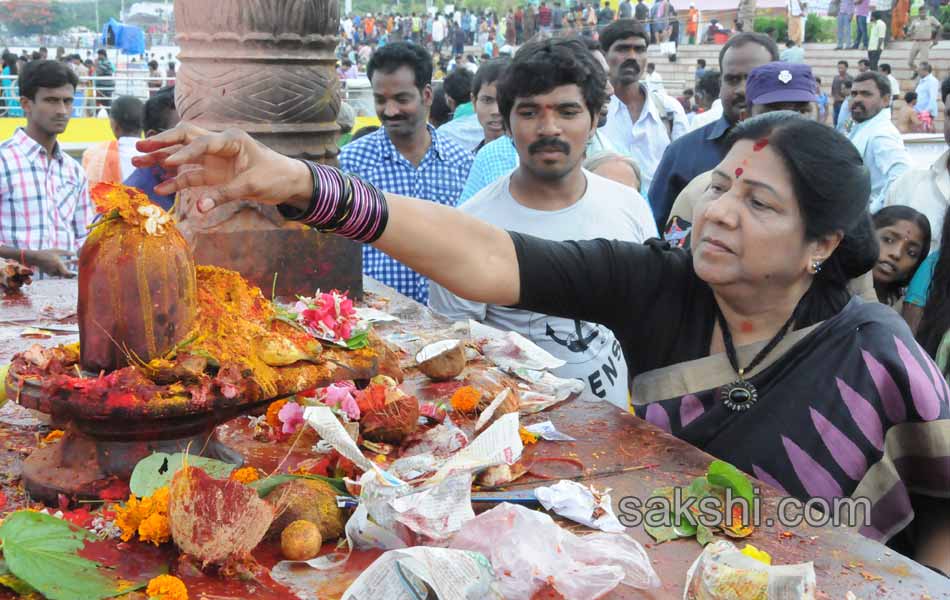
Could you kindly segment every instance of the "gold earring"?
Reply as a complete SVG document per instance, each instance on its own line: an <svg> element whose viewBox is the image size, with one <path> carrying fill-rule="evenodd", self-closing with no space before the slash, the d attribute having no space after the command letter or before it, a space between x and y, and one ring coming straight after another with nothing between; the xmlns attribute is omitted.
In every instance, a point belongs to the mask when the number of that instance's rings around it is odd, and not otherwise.
<svg viewBox="0 0 950 600"><path fill-rule="evenodd" d="M811 266L811 272L814 274L818 274L820 271L822 267L822 261L817 259L816 259L812 261Z"/></svg>

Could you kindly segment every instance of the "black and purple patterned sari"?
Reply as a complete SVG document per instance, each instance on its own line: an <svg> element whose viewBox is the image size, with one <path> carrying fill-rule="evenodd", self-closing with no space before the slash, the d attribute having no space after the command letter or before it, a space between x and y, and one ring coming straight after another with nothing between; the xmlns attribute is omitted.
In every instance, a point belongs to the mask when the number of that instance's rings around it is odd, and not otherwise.
<svg viewBox="0 0 950 600"><path fill-rule="evenodd" d="M865 497L871 502L869 525L861 529L862 534L885 543L902 530L915 518L911 500L916 495L950 499L950 389L934 362L918 344L900 317L891 308L853 298L838 315L788 338L773 351L769 362L748 378L758 389L759 401L745 412L734 412L719 401L719 387L737 379L724 355L716 355L643 373L634 380L635 414L799 499L820 498ZM747 364L761 345L739 348L739 364Z"/></svg>

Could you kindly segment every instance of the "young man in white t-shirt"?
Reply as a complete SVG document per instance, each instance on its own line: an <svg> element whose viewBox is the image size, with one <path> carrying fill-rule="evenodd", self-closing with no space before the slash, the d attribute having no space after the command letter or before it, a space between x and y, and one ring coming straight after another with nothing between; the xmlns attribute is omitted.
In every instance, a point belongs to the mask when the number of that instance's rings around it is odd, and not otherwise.
<svg viewBox="0 0 950 600"><path fill-rule="evenodd" d="M653 216L644 198L635 190L582 169L587 140L596 132L599 113L605 99L606 73L583 43L576 40L550 39L523 46L497 86L499 108L519 156L518 167L471 198L460 210L503 228L553 240L616 239L638 242L657 236ZM567 363L554 374L584 381L584 398L591 400L606 400L624 409L628 407L627 366L619 344L610 330L600 325L463 300L435 284L430 284L430 307L456 320L473 319L507 330L519 332Z"/></svg>

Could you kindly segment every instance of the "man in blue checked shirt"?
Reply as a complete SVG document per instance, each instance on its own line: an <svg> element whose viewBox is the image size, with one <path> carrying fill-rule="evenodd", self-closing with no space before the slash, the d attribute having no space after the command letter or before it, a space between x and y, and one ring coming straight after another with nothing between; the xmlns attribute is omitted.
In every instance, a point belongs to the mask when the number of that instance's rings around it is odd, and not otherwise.
<svg viewBox="0 0 950 600"><path fill-rule="evenodd" d="M430 200L453 207L462 190L473 160L473 155L450 140L441 136L427 122L433 95L431 86L432 56L421 46L399 42L386 45L375 52L367 66L367 74L372 86L376 113L382 124L382 128L344 146L339 156L340 168L373 184L386 192ZM428 299L428 284L427 279L369 245L363 247L363 272L424 305Z"/></svg>

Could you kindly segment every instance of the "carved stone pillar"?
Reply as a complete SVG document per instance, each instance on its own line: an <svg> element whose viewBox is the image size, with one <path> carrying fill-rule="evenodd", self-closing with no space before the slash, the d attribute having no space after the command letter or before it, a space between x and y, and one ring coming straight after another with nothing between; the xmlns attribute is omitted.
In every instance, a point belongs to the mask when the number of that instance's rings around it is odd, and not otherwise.
<svg viewBox="0 0 950 600"><path fill-rule="evenodd" d="M214 131L237 126L271 148L286 155L336 164L338 128L335 121L340 105L340 86L336 75L334 51L338 41L339 14L337 0L176 0L174 7L181 65L176 82L176 105L182 119ZM316 288L348 289L354 297L362 294L361 253L359 245L332 235L322 235L296 224L284 222L275 209L245 202L234 202L202 215L196 208L200 190L181 194L176 211L180 229L191 245L197 264L213 264L237 270L268 294L276 272L278 296L311 295Z"/></svg>

